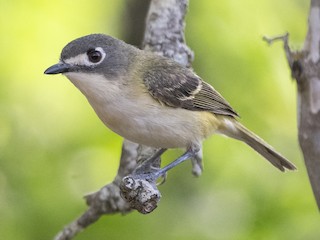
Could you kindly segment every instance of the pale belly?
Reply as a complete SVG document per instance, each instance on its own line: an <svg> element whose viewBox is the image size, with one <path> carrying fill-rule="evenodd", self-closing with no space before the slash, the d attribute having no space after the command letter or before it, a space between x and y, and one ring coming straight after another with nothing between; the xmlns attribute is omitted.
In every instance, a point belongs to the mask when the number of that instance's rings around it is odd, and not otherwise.
<svg viewBox="0 0 320 240"><path fill-rule="evenodd" d="M186 110L178 108L173 108L160 105L142 105L145 107L141 107L135 103L129 104L129 106L127 101L125 106L119 102L111 106L98 107L91 103L97 114L107 127L124 138L137 143L160 148L183 148L195 143L201 143L203 139L212 134L217 128L212 122L213 115L207 112L198 112Z"/></svg>
<svg viewBox="0 0 320 240"><path fill-rule="evenodd" d="M99 117L107 127L124 138L137 143L160 148L182 148L191 146L193 144L200 144L204 138L217 131L220 122L214 114L207 112L191 111L179 108L174 108L162 105L157 101L139 85L135 84L125 87L121 84L121 80L117 81L113 79L109 82L103 76L99 75L72 73L68 73L67 76L81 91L87 98L89 102Z"/></svg>

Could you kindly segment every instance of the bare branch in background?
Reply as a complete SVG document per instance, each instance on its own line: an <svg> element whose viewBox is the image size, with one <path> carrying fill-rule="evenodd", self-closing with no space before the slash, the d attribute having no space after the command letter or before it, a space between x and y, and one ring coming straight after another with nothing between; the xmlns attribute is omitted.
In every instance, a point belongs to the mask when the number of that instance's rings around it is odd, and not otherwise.
<svg viewBox="0 0 320 240"><path fill-rule="evenodd" d="M292 51L289 46L288 41L288 34L280 37L276 37L272 39L264 38L268 43L281 39L284 43L284 47L288 63L291 69L292 77L296 80L298 88L298 123L299 141L301 149L303 153L305 164L308 172L309 178L318 207L320 210L320 0L311 0L308 30L303 49L299 51Z"/></svg>

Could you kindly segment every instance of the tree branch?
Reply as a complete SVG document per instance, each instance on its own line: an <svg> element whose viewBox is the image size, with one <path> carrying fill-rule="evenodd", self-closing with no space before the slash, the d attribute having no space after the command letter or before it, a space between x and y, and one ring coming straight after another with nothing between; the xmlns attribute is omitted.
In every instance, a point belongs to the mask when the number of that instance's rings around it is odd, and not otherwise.
<svg viewBox="0 0 320 240"><path fill-rule="evenodd" d="M273 40L282 39L284 43L284 47L288 63L291 69L292 77L296 80L298 88L298 123L299 141L301 149L303 153L305 164L308 172L309 178L318 207L320 210L320 60L320 0L311 0L308 31L303 50L293 52L289 47L288 40L288 35L286 35L281 38L277 37L272 40L266 38L268 43L273 42Z"/></svg>
<svg viewBox="0 0 320 240"><path fill-rule="evenodd" d="M185 25L184 18L187 10L188 0L153 0L151 3L147 18L147 22L145 34L142 46L146 50L154 51L157 54L173 59L182 65L188 67L190 67L194 57L193 53L185 43L184 32Z"/></svg>
<svg viewBox="0 0 320 240"><path fill-rule="evenodd" d="M185 25L184 20L188 4L188 0L153 0L151 2L146 21L146 26L144 38L142 46L146 50L152 51L157 54L173 59L182 65L186 66L190 66L193 59L193 54L192 52L185 43L184 34L184 29ZM138 168L158 150L144 146L146 155L132 174L124 178L120 186L121 194L123 198L130 202L130 206L135 209L144 214L149 213L156 208L161 196L156 184L155 179L149 177L149 173L152 173L152 169L160 168L160 158L156 166L148 166L143 171L144 174L141 174L141 169ZM202 167L202 163L195 160L193 160L193 173L197 176L201 174ZM146 154L149 150L150 154Z"/></svg>
<svg viewBox="0 0 320 240"><path fill-rule="evenodd" d="M60 232L56 235L55 240L69 240L73 238L76 234L80 232L85 228L97 221L103 214L110 214L119 212L124 213L131 211L131 208L129 204L121 198L119 189L119 185L123 177L131 173L137 165L136 161L138 152L138 144L125 140L123 144L121 157L117 175L114 180L114 181L100 189L100 190L94 193L85 196L86 201L89 208L77 219L68 225Z"/></svg>

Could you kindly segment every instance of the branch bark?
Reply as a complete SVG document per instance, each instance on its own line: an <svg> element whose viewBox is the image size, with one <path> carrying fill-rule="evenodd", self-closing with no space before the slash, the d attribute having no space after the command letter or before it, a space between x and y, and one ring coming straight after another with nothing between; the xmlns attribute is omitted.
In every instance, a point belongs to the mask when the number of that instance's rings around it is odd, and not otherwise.
<svg viewBox="0 0 320 240"><path fill-rule="evenodd" d="M161 196L159 191L155 182L151 182L147 179L148 171L152 171L153 167L160 167L161 161L159 157L156 166L148 166L144 165L143 171L147 171L146 174L135 174L141 165L155 153L157 149L152 148L124 140L122 148L122 152L119 169L114 181L101 188L100 190L85 197L88 208L81 216L72 222L56 235L55 240L70 240L81 231L95 222L104 214L123 213L127 213L134 209L142 213L148 213L152 211L156 208ZM184 32L185 25L184 20L188 5L188 0L151 0L146 22L146 28L142 46L148 50L167 57L172 58L181 64L189 67L193 58L193 52L185 45ZM193 172L198 176L201 172L201 163L193 162Z"/></svg>
<svg viewBox="0 0 320 240"><path fill-rule="evenodd" d="M182 65L190 68L194 56L193 53L185 43L184 31L185 25L184 18L187 10L188 0L152 0L148 13L145 34L142 46L146 50L154 51L157 54L173 59Z"/></svg>
<svg viewBox="0 0 320 240"><path fill-rule="evenodd" d="M312 0L309 17L309 27L304 48L301 53L301 58L292 63L292 68L295 72L294 66L301 67L301 74L294 74L298 84L298 106L299 110L298 114L299 134L299 142L302 150L310 181L319 208L320 210L320 64L320 4L320 0Z"/></svg>
<svg viewBox="0 0 320 240"><path fill-rule="evenodd" d="M193 59L193 53L188 47L185 42L184 33L184 26L185 28L184 18L187 10L188 0L153 0L150 5L146 21L146 26L144 38L142 46L144 49L166 57L171 58L178 62L182 65L187 67L191 66L191 62ZM139 146L144 149L144 156L139 164L133 173L123 179L120 188L122 197L127 200L132 208L137 210L141 213L149 213L156 208L161 196L156 184L155 179L150 179L148 173L152 172L152 169L159 168L161 163L160 158L157 165L144 167L142 175L139 167L154 154L159 150L145 146ZM193 173L198 176L201 174L202 168L202 163L195 160L193 160Z"/></svg>
<svg viewBox="0 0 320 240"><path fill-rule="evenodd" d="M303 49L299 51L292 51L289 46L288 39L288 34L281 37L277 37L272 39L266 39L270 44L275 40L283 39L284 47L288 63L291 69L292 77L296 80L298 88L298 131L300 147L303 153L305 163L315 198L319 209L320 209L320 0L311 0L311 1L308 25L308 30Z"/></svg>

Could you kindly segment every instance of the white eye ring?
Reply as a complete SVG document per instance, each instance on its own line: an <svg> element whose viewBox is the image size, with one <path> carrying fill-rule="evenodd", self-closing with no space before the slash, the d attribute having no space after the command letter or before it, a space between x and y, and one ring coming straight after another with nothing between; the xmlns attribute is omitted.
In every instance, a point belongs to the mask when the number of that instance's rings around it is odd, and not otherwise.
<svg viewBox="0 0 320 240"><path fill-rule="evenodd" d="M93 66L97 65L103 61L106 55L105 51L100 47L95 47L97 48L91 49L85 53L80 54L76 56L65 60L64 62L72 65L85 66ZM99 61L95 62L90 60L88 54L88 53L90 51L99 52L101 55L101 57Z"/></svg>

